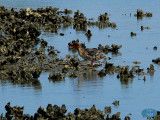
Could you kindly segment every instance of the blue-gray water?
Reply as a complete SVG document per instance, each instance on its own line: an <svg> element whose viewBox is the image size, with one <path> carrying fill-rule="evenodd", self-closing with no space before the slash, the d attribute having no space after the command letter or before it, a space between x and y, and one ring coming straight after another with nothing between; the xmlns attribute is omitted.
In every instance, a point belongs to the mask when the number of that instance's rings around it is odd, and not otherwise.
<svg viewBox="0 0 160 120"><path fill-rule="evenodd" d="M4 5L7 9L14 8L31 8L36 9L40 7L45 7L50 6L60 8L60 10L71 9L75 12L79 9L87 18L93 18L97 21L98 16L107 12L110 16L110 22L114 22L118 25L116 29L107 28L105 29L100 29L96 27L90 27L93 35L89 42L83 31L76 31L71 27L64 29L60 29L57 33L63 32L65 36L60 36L58 34L45 33L39 37L46 40L51 45L55 46L56 49L60 51L59 57L64 58L66 54L71 54L68 50L67 46L70 41L77 39L86 44L87 47L98 47L98 44L107 45L115 44L123 46L120 50L121 55L114 55L108 54L108 57L113 58L108 62L112 62L115 65L127 65L132 66L134 61L141 61L140 67L145 69L152 64L152 59L158 58L160 55L160 26L159 22L160 18L160 1L158 0L102 0L98 2L97 0L40 0L0 0L0 6ZM134 120L146 119L141 116L141 110L148 108L152 108L160 111L160 99L159 95L160 87L160 66L155 64L154 64L156 72L153 76L146 75L146 83L142 80L144 76L137 76L127 84L121 83L119 79L116 78L116 75L108 75L101 79L88 71L88 79L84 79L80 77L75 79L66 78L65 81L52 83L54 82L48 80L49 73L42 73L39 79L41 84L40 86L26 86L14 85L5 81L0 81L0 113L5 113L4 107L9 100L12 106L16 105L20 106L24 106L24 113L34 114L40 105L46 107L48 103L60 105L66 104L68 111L73 112L76 107L83 109L88 108L95 104L98 109L104 110L104 106L112 106L112 114L121 111L121 118L122 118L132 112L131 118ZM149 18L144 17L142 20L138 20L134 15L138 9L143 9L144 13L149 12L153 13L153 17ZM120 106L114 107L111 103L116 100L120 100ZM142 32L140 28L143 24L144 27L150 26L150 30L144 29ZM132 37L130 36L130 32L136 32L138 36ZM154 46L158 47L157 51L152 50Z"/></svg>

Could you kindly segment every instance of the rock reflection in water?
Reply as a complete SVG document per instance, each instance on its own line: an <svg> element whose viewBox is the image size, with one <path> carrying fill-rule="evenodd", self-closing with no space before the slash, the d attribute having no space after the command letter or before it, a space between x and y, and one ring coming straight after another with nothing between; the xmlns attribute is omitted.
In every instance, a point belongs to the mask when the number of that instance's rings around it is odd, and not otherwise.
<svg viewBox="0 0 160 120"><path fill-rule="evenodd" d="M23 82L17 82L10 80L2 80L0 77L0 85L3 86L7 86L8 84L9 83L13 85L18 85L20 87L25 87L30 88L28 87L33 87L34 90L41 90L42 88L42 86L39 80L36 80L32 82L31 81L22 83Z"/></svg>
<svg viewBox="0 0 160 120"><path fill-rule="evenodd" d="M123 89L124 88L129 88L129 85L132 84L133 80L134 79L128 78L121 78L120 81Z"/></svg>
<svg viewBox="0 0 160 120"><path fill-rule="evenodd" d="M100 79L101 78L97 75L97 71L95 71L92 69L87 69L84 73L79 75L78 78L78 87L81 88L83 84L83 82L96 81ZM97 85L96 83L95 85Z"/></svg>

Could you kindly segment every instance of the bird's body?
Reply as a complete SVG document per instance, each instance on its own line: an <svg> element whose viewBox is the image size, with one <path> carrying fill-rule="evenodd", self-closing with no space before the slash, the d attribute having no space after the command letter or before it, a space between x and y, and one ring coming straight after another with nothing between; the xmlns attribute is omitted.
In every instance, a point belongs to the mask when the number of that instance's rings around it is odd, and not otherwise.
<svg viewBox="0 0 160 120"><path fill-rule="evenodd" d="M91 61L91 65L93 66L93 62L96 61L100 60L100 59L104 58L104 54L101 52L102 51L96 48L84 48L80 45L82 44L77 43L77 44L69 48L77 48L78 50L79 55L85 60L90 60Z"/></svg>

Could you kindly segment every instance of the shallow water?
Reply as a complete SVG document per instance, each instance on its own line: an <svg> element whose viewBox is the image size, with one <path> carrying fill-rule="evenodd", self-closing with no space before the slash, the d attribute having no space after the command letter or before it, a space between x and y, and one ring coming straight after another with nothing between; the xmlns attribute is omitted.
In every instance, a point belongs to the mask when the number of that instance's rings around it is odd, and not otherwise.
<svg viewBox="0 0 160 120"><path fill-rule="evenodd" d="M109 14L110 22L114 22L118 25L116 29L107 28L105 29L100 29L96 27L90 27L93 35L89 41L83 31L76 31L71 27L64 29L60 29L57 33L63 32L65 36L60 36L59 34L51 33L43 33L40 37L47 41L49 45L53 45L58 50L62 52L58 56L64 59L66 54L73 54L68 51L67 43L77 38L88 47L98 47L98 44L107 45L115 44L122 45L119 55L108 54L107 56L113 58L108 62L112 62L115 65L127 65L132 66L134 61L141 61L140 67L145 69L152 64L152 59L159 58L160 34L160 26L159 22L160 18L159 12L160 10L159 6L160 4L159 0L120 0L122 1L116 0L113 1L109 0L101 0L101 2L97 2L96 0L83 0L79 1L71 0L62 0L58 1L50 0L40 1L32 0L0 0L0 6L4 5L5 7L9 9L13 7L18 9L23 8L31 8L36 9L40 7L52 6L55 7L60 8L60 10L71 9L75 12L79 9L87 18L93 18L97 21L98 16L106 12ZM6 81L0 81L0 113L5 113L4 107L9 100L12 106L16 105L20 106L24 106L24 113L34 114L40 105L46 107L48 103L53 105L55 104L59 105L66 104L68 111L73 112L76 107L83 109L88 108L95 104L98 109L104 110L104 106L112 106L112 114L121 111L121 118L123 118L130 113L133 113L130 117L134 120L139 119L144 119L141 114L142 109L151 108L156 110L160 110L160 100L158 91L160 90L159 83L160 85L160 66L155 64L154 64L156 72L153 76L146 75L146 83L142 80L144 76L136 76L133 80L126 83L122 82L114 75L108 75L105 77L101 78L88 71L87 74L87 79L80 75L79 78L73 79L67 77L64 81L58 82L48 81L49 73L42 73L39 79L41 83L37 86L14 85ZM134 15L138 9L143 9L144 13L149 12L153 13L153 17L149 18L144 17L142 20L138 20ZM111 104L116 100L120 100L120 106L115 107ZM143 24L144 27L150 26L150 30L144 29L142 32L140 28ZM130 36L130 32L136 32L138 36L132 37ZM157 51L152 50L154 46L158 47Z"/></svg>

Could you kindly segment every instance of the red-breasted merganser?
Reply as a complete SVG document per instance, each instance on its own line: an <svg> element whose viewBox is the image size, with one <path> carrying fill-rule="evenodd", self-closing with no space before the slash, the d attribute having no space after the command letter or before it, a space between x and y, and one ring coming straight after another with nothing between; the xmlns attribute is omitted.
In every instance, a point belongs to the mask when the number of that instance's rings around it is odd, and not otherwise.
<svg viewBox="0 0 160 120"><path fill-rule="evenodd" d="M90 60L91 61L91 65L93 66L93 62L96 61L100 60L100 59L104 58L104 55L101 50L100 50L96 48L83 48L81 44L77 43L73 45L68 48L77 48L78 50L79 55L85 60Z"/></svg>

